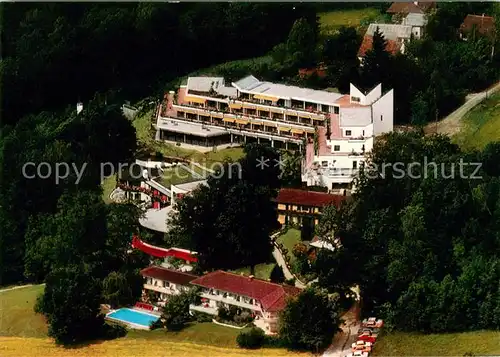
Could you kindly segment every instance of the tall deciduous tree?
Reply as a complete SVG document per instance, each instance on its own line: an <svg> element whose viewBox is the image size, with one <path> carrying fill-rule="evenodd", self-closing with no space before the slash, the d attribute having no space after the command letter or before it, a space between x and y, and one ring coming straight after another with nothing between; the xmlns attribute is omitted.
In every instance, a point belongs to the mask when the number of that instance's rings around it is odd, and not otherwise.
<svg viewBox="0 0 500 357"><path fill-rule="evenodd" d="M341 322L339 307L336 301L330 299L326 293L311 288L307 288L298 297L289 301L280 316L279 335L291 348L311 350L317 353L322 349L327 347L331 342L335 333L339 331L339 327Z"/></svg>

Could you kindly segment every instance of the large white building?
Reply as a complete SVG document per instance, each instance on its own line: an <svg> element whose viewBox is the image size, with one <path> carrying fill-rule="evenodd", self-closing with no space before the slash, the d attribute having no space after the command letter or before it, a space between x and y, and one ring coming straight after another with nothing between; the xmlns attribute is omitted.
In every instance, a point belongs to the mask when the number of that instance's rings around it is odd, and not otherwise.
<svg viewBox="0 0 500 357"><path fill-rule="evenodd" d="M306 155L302 168L302 180L310 186L314 185L325 186L332 190L344 188L351 188L353 180L357 174L360 166L364 164L367 154L372 150L376 137L381 134L391 132L393 128L393 112L394 102L393 89L383 95L380 84L366 94L351 85L350 90L350 95L337 102L338 106L336 110L338 114L330 116L330 134L324 126L318 129L317 138L308 143L306 149Z"/></svg>

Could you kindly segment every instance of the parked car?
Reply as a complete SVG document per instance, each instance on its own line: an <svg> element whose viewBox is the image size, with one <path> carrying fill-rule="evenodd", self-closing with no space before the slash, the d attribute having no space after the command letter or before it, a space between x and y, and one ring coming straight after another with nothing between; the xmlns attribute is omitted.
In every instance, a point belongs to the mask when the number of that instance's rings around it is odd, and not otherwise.
<svg viewBox="0 0 500 357"><path fill-rule="evenodd" d="M374 334L378 334L380 331L380 329L378 328L372 328L364 327L366 328L361 328L359 329L357 334L360 335L365 332L369 332Z"/></svg>
<svg viewBox="0 0 500 357"><path fill-rule="evenodd" d="M368 332L364 332L358 336L358 340L369 342L372 344L374 344L375 343L377 338L377 334L372 333L367 331Z"/></svg>
<svg viewBox="0 0 500 357"><path fill-rule="evenodd" d="M356 351L357 352L353 352L345 356L346 357L368 357L369 355L369 353L368 352Z"/></svg>
<svg viewBox="0 0 500 357"><path fill-rule="evenodd" d="M375 318L376 317L371 317L367 319L364 319L362 322L362 327L367 327L382 328L384 323L383 320Z"/></svg>
<svg viewBox="0 0 500 357"><path fill-rule="evenodd" d="M351 348L352 352L354 352L358 351L370 353L372 349L372 343L367 341L359 340L357 342L353 343Z"/></svg>

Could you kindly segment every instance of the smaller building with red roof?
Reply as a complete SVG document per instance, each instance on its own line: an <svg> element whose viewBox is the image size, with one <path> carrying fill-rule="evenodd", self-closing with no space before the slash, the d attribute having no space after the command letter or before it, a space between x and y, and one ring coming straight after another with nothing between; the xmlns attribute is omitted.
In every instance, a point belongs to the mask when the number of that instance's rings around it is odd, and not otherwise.
<svg viewBox="0 0 500 357"><path fill-rule="evenodd" d="M146 281L143 286L143 300L162 306L167 302L169 296L179 294L190 289L190 282L198 278L198 276L184 272L165 268L160 266L149 266L141 271L141 274Z"/></svg>
<svg viewBox="0 0 500 357"><path fill-rule="evenodd" d="M493 39L495 34L495 20L492 16L478 15L474 15L470 14L466 16L466 17L460 27L460 37L465 40L469 37L474 36L484 36Z"/></svg>
<svg viewBox="0 0 500 357"><path fill-rule="evenodd" d="M255 317L254 323L265 330L269 334L276 333L279 316L279 312L285 308L288 299L297 296L303 290L294 286L282 285L258 279L219 270L204 275L190 282L190 284L201 287L202 304L198 306L192 304L189 308L193 311L197 311L216 315L218 308L222 306L228 308L231 306L250 311Z"/></svg>
<svg viewBox="0 0 500 357"><path fill-rule="evenodd" d="M321 213L324 207L330 205L335 205L336 207L340 207L341 203L347 199L347 197L343 195L337 195L320 192L297 189L283 188L279 192L275 200L277 204L278 216L279 222L283 225L287 225L291 223L302 225L304 222L304 217L308 217L311 218L314 224L318 224Z"/></svg>

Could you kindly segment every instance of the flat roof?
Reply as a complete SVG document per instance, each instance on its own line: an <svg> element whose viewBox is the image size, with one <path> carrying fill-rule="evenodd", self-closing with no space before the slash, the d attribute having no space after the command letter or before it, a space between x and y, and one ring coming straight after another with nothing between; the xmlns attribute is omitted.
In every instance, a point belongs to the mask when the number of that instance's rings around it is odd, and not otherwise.
<svg viewBox="0 0 500 357"><path fill-rule="evenodd" d="M186 122L179 120L171 118L159 118L157 122L157 128L174 132L180 133L189 134L201 137L211 137L221 135L226 133L226 131L222 129L217 129L211 126L211 127L204 126L203 124L191 123Z"/></svg>
<svg viewBox="0 0 500 357"><path fill-rule="evenodd" d="M373 36L378 26L380 32L381 32L386 40L395 40L405 38L411 38L411 31L412 27L404 25L396 24L381 24L373 23L369 25L365 35Z"/></svg>
<svg viewBox="0 0 500 357"><path fill-rule="evenodd" d="M284 99L293 99L321 104L332 105L340 98L343 96L342 94L300 87L261 81L252 76L248 76L232 84L241 91L247 92L253 94L259 94L277 97Z"/></svg>
<svg viewBox="0 0 500 357"><path fill-rule="evenodd" d="M189 192L197 188L198 186L207 184L207 180L198 180L200 181L195 181L182 184L174 185L172 185L173 187L178 189L181 190L187 191Z"/></svg>
<svg viewBox="0 0 500 357"><path fill-rule="evenodd" d="M160 210L156 209L148 209L145 213L144 217L139 219L139 223L144 227L156 231L166 233L167 231L167 218L169 213L173 210L172 206L168 206Z"/></svg>

